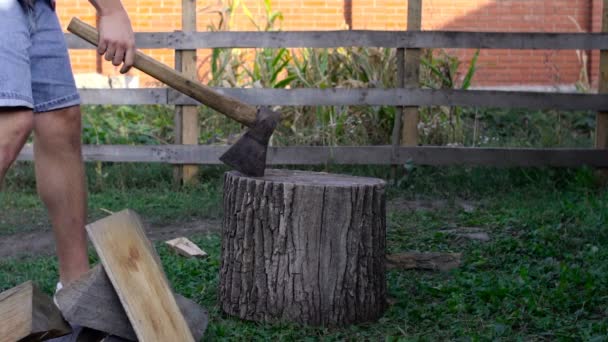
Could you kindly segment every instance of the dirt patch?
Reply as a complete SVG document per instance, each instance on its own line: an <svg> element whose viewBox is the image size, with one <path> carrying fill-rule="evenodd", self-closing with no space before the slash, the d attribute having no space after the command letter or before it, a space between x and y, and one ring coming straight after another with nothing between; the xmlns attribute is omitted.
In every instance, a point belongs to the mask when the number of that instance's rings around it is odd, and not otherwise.
<svg viewBox="0 0 608 342"><path fill-rule="evenodd" d="M55 250L53 234L50 230L43 231L31 232L0 236L0 258L13 258L36 255L39 256L53 254ZM182 236L191 237L189 236L211 233L219 233L221 230L221 220L198 220L177 224L165 225L163 226L159 225L145 224L146 234L152 241L163 241Z"/></svg>
<svg viewBox="0 0 608 342"><path fill-rule="evenodd" d="M457 200L452 202L445 200L422 200L418 199L414 200L408 200L400 198L387 202L387 211L431 211L451 209L461 210L470 213L475 211L479 204L463 200Z"/></svg>
<svg viewBox="0 0 608 342"><path fill-rule="evenodd" d="M0 235L0 258L11 258L35 255L50 255L54 253L54 239L51 231L45 226L41 230L25 232L8 235ZM221 220L217 219L211 219L207 220L196 220L177 224L163 225L145 224L147 236L153 241L164 241L181 236L191 237L189 236L211 233L219 233L221 230ZM449 202L445 200L416 200L394 199L387 203L387 211L428 211L443 210L454 207L458 210L463 210L467 212L474 211L478 204L458 200L454 202Z"/></svg>

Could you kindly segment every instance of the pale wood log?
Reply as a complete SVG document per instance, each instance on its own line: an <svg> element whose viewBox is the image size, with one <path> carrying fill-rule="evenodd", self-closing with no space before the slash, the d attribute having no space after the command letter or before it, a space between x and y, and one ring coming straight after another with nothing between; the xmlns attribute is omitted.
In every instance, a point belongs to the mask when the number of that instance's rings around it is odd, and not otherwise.
<svg viewBox="0 0 608 342"><path fill-rule="evenodd" d="M71 333L71 328L64 320L59 310L55 305L50 297L42 292L30 281L29 281L18 286L0 293L0 341L5 342L10 342L19 340L28 342L41 341Z"/></svg>
<svg viewBox="0 0 608 342"><path fill-rule="evenodd" d="M194 341L192 334L176 302L159 259L150 241L146 238L141 220L137 214L130 210L125 210L86 226L87 231L108 276L126 312L139 340L143 342L154 341Z"/></svg>
<svg viewBox="0 0 608 342"><path fill-rule="evenodd" d="M202 258L207 257L207 253L201 249L195 244L191 241L185 237L178 237L180 238L173 239L165 242L170 248L179 254L186 257L197 258Z"/></svg>
<svg viewBox="0 0 608 342"><path fill-rule="evenodd" d="M385 248L385 184L383 180L321 173L281 170L268 170L262 178L251 178L234 171L225 174L224 193L224 215L219 295L220 306L227 313L244 319L258 321L289 321L313 325L338 326L376 320L382 315L386 307Z"/></svg>
<svg viewBox="0 0 608 342"><path fill-rule="evenodd" d="M56 296L57 302L65 318L74 324L91 328L130 340L137 340L136 334L114 288L102 266L98 264L78 280L63 288ZM208 312L197 304L190 300L178 294L174 294L177 303L196 341L201 340L208 325Z"/></svg>
<svg viewBox="0 0 608 342"><path fill-rule="evenodd" d="M386 256L388 269L394 269L409 270L414 269L447 271L459 267L461 263L461 253L423 253L413 252L411 253L404 253L388 255Z"/></svg>

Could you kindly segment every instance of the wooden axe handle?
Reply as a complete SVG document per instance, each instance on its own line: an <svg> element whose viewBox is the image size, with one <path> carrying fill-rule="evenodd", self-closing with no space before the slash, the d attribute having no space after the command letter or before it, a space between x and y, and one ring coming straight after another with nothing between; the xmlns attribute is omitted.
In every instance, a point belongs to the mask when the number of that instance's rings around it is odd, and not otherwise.
<svg viewBox="0 0 608 342"><path fill-rule="evenodd" d="M251 127L255 124L257 116L257 108L242 102L237 99L223 95L200 83L186 78L182 73L178 72L142 53L138 50L135 56L134 67L181 92L216 110L245 125ZM67 30L97 47L99 34L95 28L77 18L72 18Z"/></svg>

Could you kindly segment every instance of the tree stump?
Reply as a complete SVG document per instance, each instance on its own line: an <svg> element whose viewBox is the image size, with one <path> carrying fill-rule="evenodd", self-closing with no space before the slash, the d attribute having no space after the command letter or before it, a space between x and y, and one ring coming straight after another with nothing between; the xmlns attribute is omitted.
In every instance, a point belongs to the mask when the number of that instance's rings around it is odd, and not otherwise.
<svg viewBox="0 0 608 342"><path fill-rule="evenodd" d="M271 322L286 321L312 325L337 326L377 320L386 308L385 246L386 236L385 182L379 179L346 176L323 173L283 170L267 170L266 175L260 178L247 177L235 171L226 172L224 182L224 212L220 282L220 303L224 312L247 320Z"/></svg>

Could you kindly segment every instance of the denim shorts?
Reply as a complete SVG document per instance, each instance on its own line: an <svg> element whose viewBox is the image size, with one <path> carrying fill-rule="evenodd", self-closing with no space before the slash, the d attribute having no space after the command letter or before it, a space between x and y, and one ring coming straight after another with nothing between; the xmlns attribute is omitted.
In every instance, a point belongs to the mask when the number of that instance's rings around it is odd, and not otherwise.
<svg viewBox="0 0 608 342"><path fill-rule="evenodd" d="M22 6L20 1L14 0L2 0L0 4L0 107L13 107L24 106L32 109L36 112L44 112L68 107L80 104L80 98L74 80L65 39L51 0L35 0L32 8Z"/></svg>

